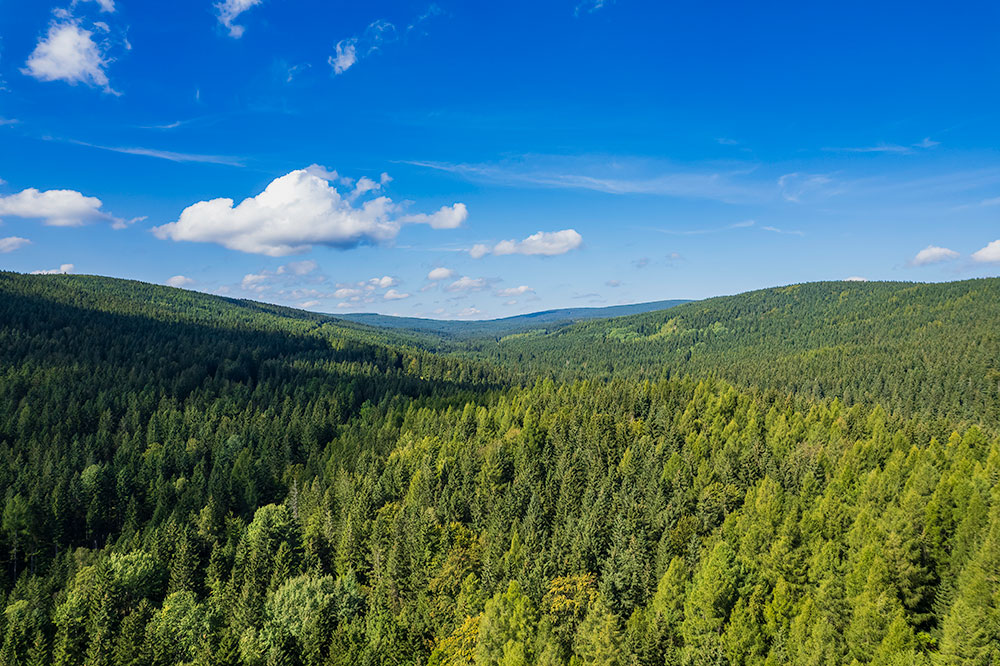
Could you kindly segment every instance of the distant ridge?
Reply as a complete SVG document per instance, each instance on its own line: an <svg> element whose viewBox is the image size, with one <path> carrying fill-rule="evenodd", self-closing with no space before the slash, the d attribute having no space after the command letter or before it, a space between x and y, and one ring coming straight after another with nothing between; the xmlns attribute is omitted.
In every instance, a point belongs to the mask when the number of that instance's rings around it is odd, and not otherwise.
<svg viewBox="0 0 1000 666"><path fill-rule="evenodd" d="M369 313L336 314L332 316L337 318L382 328L407 330L458 338L487 337L499 337L541 329L555 328L586 320L610 318L665 310L691 301L678 299L602 307L586 307L555 309L489 320L440 320L411 317L401 317Z"/></svg>

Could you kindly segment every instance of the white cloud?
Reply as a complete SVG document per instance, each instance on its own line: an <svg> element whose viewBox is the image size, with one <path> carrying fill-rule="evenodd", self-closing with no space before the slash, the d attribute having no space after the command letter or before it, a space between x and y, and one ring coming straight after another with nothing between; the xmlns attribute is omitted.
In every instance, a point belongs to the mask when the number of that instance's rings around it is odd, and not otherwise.
<svg viewBox="0 0 1000 666"><path fill-rule="evenodd" d="M361 244L378 244L395 239L404 223L432 223L442 211L422 219L417 216L403 214L403 206L382 195L356 205L350 196L344 197L327 177L335 173L312 167L294 171L271 182L263 192L236 205L232 199L222 198L199 202L186 208L177 221L154 228L154 233L160 238L178 241L211 242L235 250L272 256L282 256L306 251L316 244L349 249ZM465 211L465 206L459 203L452 207L453 211Z"/></svg>
<svg viewBox="0 0 1000 666"><path fill-rule="evenodd" d="M103 88L107 92L113 93L105 69L108 63L102 50L92 38L93 34L72 21L52 23L49 28L47 35L41 39L28 59L22 72L41 81L54 81L61 80L73 85L80 83Z"/></svg>
<svg viewBox="0 0 1000 666"><path fill-rule="evenodd" d="M314 300L309 300L299 304L299 307L304 308L311 308L319 305L322 301Z"/></svg>
<svg viewBox="0 0 1000 666"><path fill-rule="evenodd" d="M910 154L914 152L913 148L922 149L930 149L940 145L940 142L935 141L926 136L924 139L916 143L905 145L886 143L879 143L873 146L852 147L842 148L825 148L826 151L839 152L864 153L885 153Z"/></svg>
<svg viewBox="0 0 1000 666"><path fill-rule="evenodd" d="M498 296L509 297L523 295L529 293L534 293L534 289L526 285L520 285L520 286L511 288L501 289L496 292Z"/></svg>
<svg viewBox="0 0 1000 666"><path fill-rule="evenodd" d="M335 74L340 74L346 71L357 62L357 57L356 46L357 38L350 38L352 39L342 40L335 45L335 55L329 57L328 61L333 69Z"/></svg>
<svg viewBox="0 0 1000 666"><path fill-rule="evenodd" d="M192 279L183 275L176 275L166 280L166 285L171 287L182 288L195 284L195 280Z"/></svg>
<svg viewBox="0 0 1000 666"><path fill-rule="evenodd" d="M262 291L267 288L266 283L273 277L265 272L257 274L251 273L244 276L241 282L241 288L248 291Z"/></svg>
<svg viewBox="0 0 1000 666"><path fill-rule="evenodd" d="M218 12L218 16L219 20L229 31L230 36L234 38L240 38L243 34L245 30L244 26L236 25L234 22L239 15L253 7L261 4L262 0L223 0L215 5Z"/></svg>
<svg viewBox="0 0 1000 666"><path fill-rule="evenodd" d="M397 285L398 281L394 278L389 276L372 278L368 281L368 285L375 288L385 289Z"/></svg>
<svg viewBox="0 0 1000 666"><path fill-rule="evenodd" d="M457 203L452 206L444 206L434 213L430 214L419 214L404 216L401 221L407 223L414 223L427 224L434 229L452 229L457 228L463 224L468 217L468 212L466 206L461 203Z"/></svg>
<svg viewBox="0 0 1000 666"><path fill-rule="evenodd" d="M656 228L652 227L647 229L670 235L685 236L692 236L714 234L721 233L733 230L745 229L753 227L757 224L754 220L745 220L721 227L709 227L694 229L683 230Z"/></svg>
<svg viewBox="0 0 1000 666"><path fill-rule="evenodd" d="M776 227L772 226L761 226L760 228L761 230L784 235L789 235L804 236L805 232L798 230L789 230Z"/></svg>
<svg viewBox="0 0 1000 666"><path fill-rule="evenodd" d="M70 190L56 190L40 191L34 188L29 188L19 193L0 197L0 218L7 216L41 220L46 226L80 226L96 220L106 220L118 225L124 225L124 221L100 210L103 204L99 198L85 196L79 192Z"/></svg>
<svg viewBox="0 0 1000 666"><path fill-rule="evenodd" d="M72 273L75 267L73 263L66 263L55 269L47 269L31 271L31 274L36 275L46 275L67 274Z"/></svg>
<svg viewBox="0 0 1000 666"><path fill-rule="evenodd" d="M485 290L488 286L488 281L484 278L472 278L467 276L463 276L446 287L446 291L457 292L471 292Z"/></svg>
<svg viewBox="0 0 1000 666"><path fill-rule="evenodd" d="M114 0L74 0L72 5L75 6L81 2L95 2L99 5L102 12L113 13L116 11Z"/></svg>
<svg viewBox="0 0 1000 666"><path fill-rule="evenodd" d="M605 283L607 287L616 288L622 286L622 282L621 281L616 279L611 279L613 280L609 280Z"/></svg>
<svg viewBox="0 0 1000 666"><path fill-rule="evenodd" d="M795 172L782 175L778 178L777 182L782 198L792 202L799 202L803 196L821 193L825 194L836 193L826 191L833 181L829 176L822 174L812 174Z"/></svg>
<svg viewBox="0 0 1000 666"><path fill-rule="evenodd" d="M1000 240L995 240L971 255L974 261L985 263L991 263L1000 262Z"/></svg>
<svg viewBox="0 0 1000 666"><path fill-rule="evenodd" d="M9 253L31 243L29 239L13 236L12 237L0 238L0 253Z"/></svg>
<svg viewBox="0 0 1000 666"><path fill-rule="evenodd" d="M852 282L867 282L868 280L867 278L858 276L852 276L843 279L843 281Z"/></svg>
<svg viewBox="0 0 1000 666"><path fill-rule="evenodd" d="M473 258L480 258L490 253L500 256L513 254L551 256L564 254L580 247L582 243L582 236L572 228L555 232L539 232L531 235L521 241L507 240L497 243L492 249L479 243L468 251Z"/></svg>
<svg viewBox="0 0 1000 666"><path fill-rule="evenodd" d="M360 289L349 287L340 287L333 294L335 298L342 299L346 299L354 297L359 297L364 292Z"/></svg>
<svg viewBox="0 0 1000 666"><path fill-rule="evenodd" d="M755 167L741 164L722 172L710 168L680 170L673 163L618 156L588 156L530 155L496 164L484 163L474 164L425 161L405 161L411 165L450 173L471 181L517 187L532 187L587 190L616 195L643 194L684 198L717 200L732 203L750 203L771 200L775 195L772 179L767 182L749 178Z"/></svg>
<svg viewBox="0 0 1000 666"><path fill-rule="evenodd" d="M281 266L277 270L277 274L284 274L288 273L299 276L306 275L315 271L318 269L318 264L312 260L303 260L305 261L294 262Z"/></svg>
<svg viewBox="0 0 1000 666"><path fill-rule="evenodd" d="M454 275L454 270L442 267L438 267L433 269L428 273L427 278L429 280L436 281L448 279Z"/></svg>
<svg viewBox="0 0 1000 666"><path fill-rule="evenodd" d="M398 37L398 32L394 24L383 20L378 20L371 23L366 29L362 35L341 40L335 46L335 53L328 58L328 62L336 75L342 74L353 66L361 59L377 51L385 44L397 41Z"/></svg>
<svg viewBox="0 0 1000 666"><path fill-rule="evenodd" d="M467 307L457 314L458 317L474 317L478 315L482 314L482 311L474 307Z"/></svg>
<svg viewBox="0 0 1000 666"><path fill-rule="evenodd" d="M231 156L183 153L140 147L107 146L79 141L68 141L68 143L117 153L150 157L180 163L198 163L217 164L238 167L245 166L242 158Z"/></svg>
<svg viewBox="0 0 1000 666"><path fill-rule="evenodd" d="M579 16L581 12L594 13L614 1L615 0L585 0L576 5L574 12L574 16Z"/></svg>
<svg viewBox="0 0 1000 666"><path fill-rule="evenodd" d="M394 289L390 289L384 294L383 298L386 300L400 300L405 299L410 297L410 293L401 293Z"/></svg>
<svg viewBox="0 0 1000 666"><path fill-rule="evenodd" d="M930 264L939 263L955 259L960 256L958 252L947 248L931 245L917 253L910 263L914 266L921 266Z"/></svg>

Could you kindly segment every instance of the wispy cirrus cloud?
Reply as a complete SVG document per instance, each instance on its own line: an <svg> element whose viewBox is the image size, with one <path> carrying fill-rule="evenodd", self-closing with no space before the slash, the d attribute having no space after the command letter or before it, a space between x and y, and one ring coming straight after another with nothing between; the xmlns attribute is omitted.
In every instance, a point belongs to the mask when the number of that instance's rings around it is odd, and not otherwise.
<svg viewBox="0 0 1000 666"><path fill-rule="evenodd" d="M377 52L385 46L401 40L415 31L420 31L427 20L444 12L435 4L430 4L427 9L403 29L399 29L395 24L385 20L376 20L369 24L361 34L340 40L334 47L334 53L328 57L328 63L336 76L342 74L362 60Z"/></svg>
<svg viewBox="0 0 1000 666"><path fill-rule="evenodd" d="M241 167L246 166L243 158L231 156L187 153L132 146L109 146L74 140L67 140L68 143L101 150L125 154L149 157L180 163L202 163Z"/></svg>
<svg viewBox="0 0 1000 666"><path fill-rule="evenodd" d="M705 199L736 203L759 202L774 198L774 185L747 177L756 170L756 165L728 165L724 168L678 168L672 165L623 158L527 155L520 159L493 164L483 163L455 163L420 160L403 161L404 164L450 173L469 181L507 186L587 190L618 195L640 194L695 199Z"/></svg>
<svg viewBox="0 0 1000 666"><path fill-rule="evenodd" d="M598 11L608 5L613 4L614 0L583 0L576 5L574 9L574 16L579 16L583 13L593 13Z"/></svg>
<svg viewBox="0 0 1000 666"><path fill-rule="evenodd" d="M907 145L891 143L879 143L871 146L849 147L829 147L822 149L828 152L865 153L911 154L923 150L931 149L940 145L940 142L934 141L930 137L926 137L920 141Z"/></svg>
<svg viewBox="0 0 1000 666"><path fill-rule="evenodd" d="M753 220L746 220L719 227L708 227L692 229L673 229L654 227L641 227L644 229L670 235L683 236L692 236L721 233L723 232L753 227L757 223Z"/></svg>

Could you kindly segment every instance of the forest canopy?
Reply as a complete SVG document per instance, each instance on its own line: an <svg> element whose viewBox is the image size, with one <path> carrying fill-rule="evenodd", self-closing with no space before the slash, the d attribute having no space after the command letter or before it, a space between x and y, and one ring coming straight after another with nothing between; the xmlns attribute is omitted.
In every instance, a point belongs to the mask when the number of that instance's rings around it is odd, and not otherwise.
<svg viewBox="0 0 1000 666"><path fill-rule="evenodd" d="M105 278L0 274L0 475L3 554L0 665L319 665L323 664L522 665L1000 664L1000 440L996 432L997 281L918 285L824 283L694 303L657 313L581 323L549 334L436 346L430 338L383 330L290 309Z"/></svg>

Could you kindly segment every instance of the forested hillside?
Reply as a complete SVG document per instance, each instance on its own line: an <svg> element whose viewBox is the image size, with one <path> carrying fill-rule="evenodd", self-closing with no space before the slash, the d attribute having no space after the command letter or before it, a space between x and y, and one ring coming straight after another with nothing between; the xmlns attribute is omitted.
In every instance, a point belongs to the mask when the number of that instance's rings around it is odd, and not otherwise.
<svg viewBox="0 0 1000 666"><path fill-rule="evenodd" d="M628 338L655 336L657 317L681 317L663 333L711 343L714 333L685 333L712 316L668 313L614 323L621 333L597 335L608 322L580 325L592 344L606 344L622 377L521 383L523 375L464 356L436 355L386 333L292 310L121 281L71 276L2 275L0 279L0 466L3 559L0 664L320 666L325 664L502 665L963 665L1000 663L1000 440L991 424L992 412L954 393L981 381L964 373L986 361L987 350L956 366L939 394L945 405L971 404L961 421L891 414L876 403L896 403L918 384L894 382L886 350L885 393L853 394L851 407L833 397L816 398L806 382L779 392L776 371L752 390L709 377L667 378L651 365L656 346ZM934 326L970 326L947 347L927 350L927 383L944 374L943 358L990 345L988 296L993 282L950 285L954 298L912 305L913 334L898 344L914 350ZM829 340L828 309L807 321L794 313L795 293L829 293L830 285L753 296L744 307L745 317L765 306L795 345ZM908 315L893 314L875 284L866 292L842 285L858 317L856 332L870 331L889 344L877 321L898 332ZM556 350L540 346L530 365L545 371L555 366ZM844 364L836 386L870 386ZM592 363L579 346L566 345L567 358ZM748 374L760 358L749 354L739 372ZM684 372L700 370L695 352Z"/></svg>
<svg viewBox="0 0 1000 666"><path fill-rule="evenodd" d="M538 330L554 330L576 322L590 319L619 317L628 315L668 309L687 302L683 300L666 300L653 302L603 307L585 307L550 310L490 320L443 320L383 315L370 313L342 314L334 315L338 318L384 328L431 334L454 340L489 337L498 337Z"/></svg>
<svg viewBox="0 0 1000 666"><path fill-rule="evenodd" d="M551 374L562 379L627 377L656 379L676 375L719 376L742 386L766 388L819 398L837 397L850 403L879 404L894 412L1000 426L1000 278L936 284L860 282L834 282L802 284L689 303L668 310L608 320L582 322L553 333L518 336L476 346L477 353L523 371Z"/></svg>

